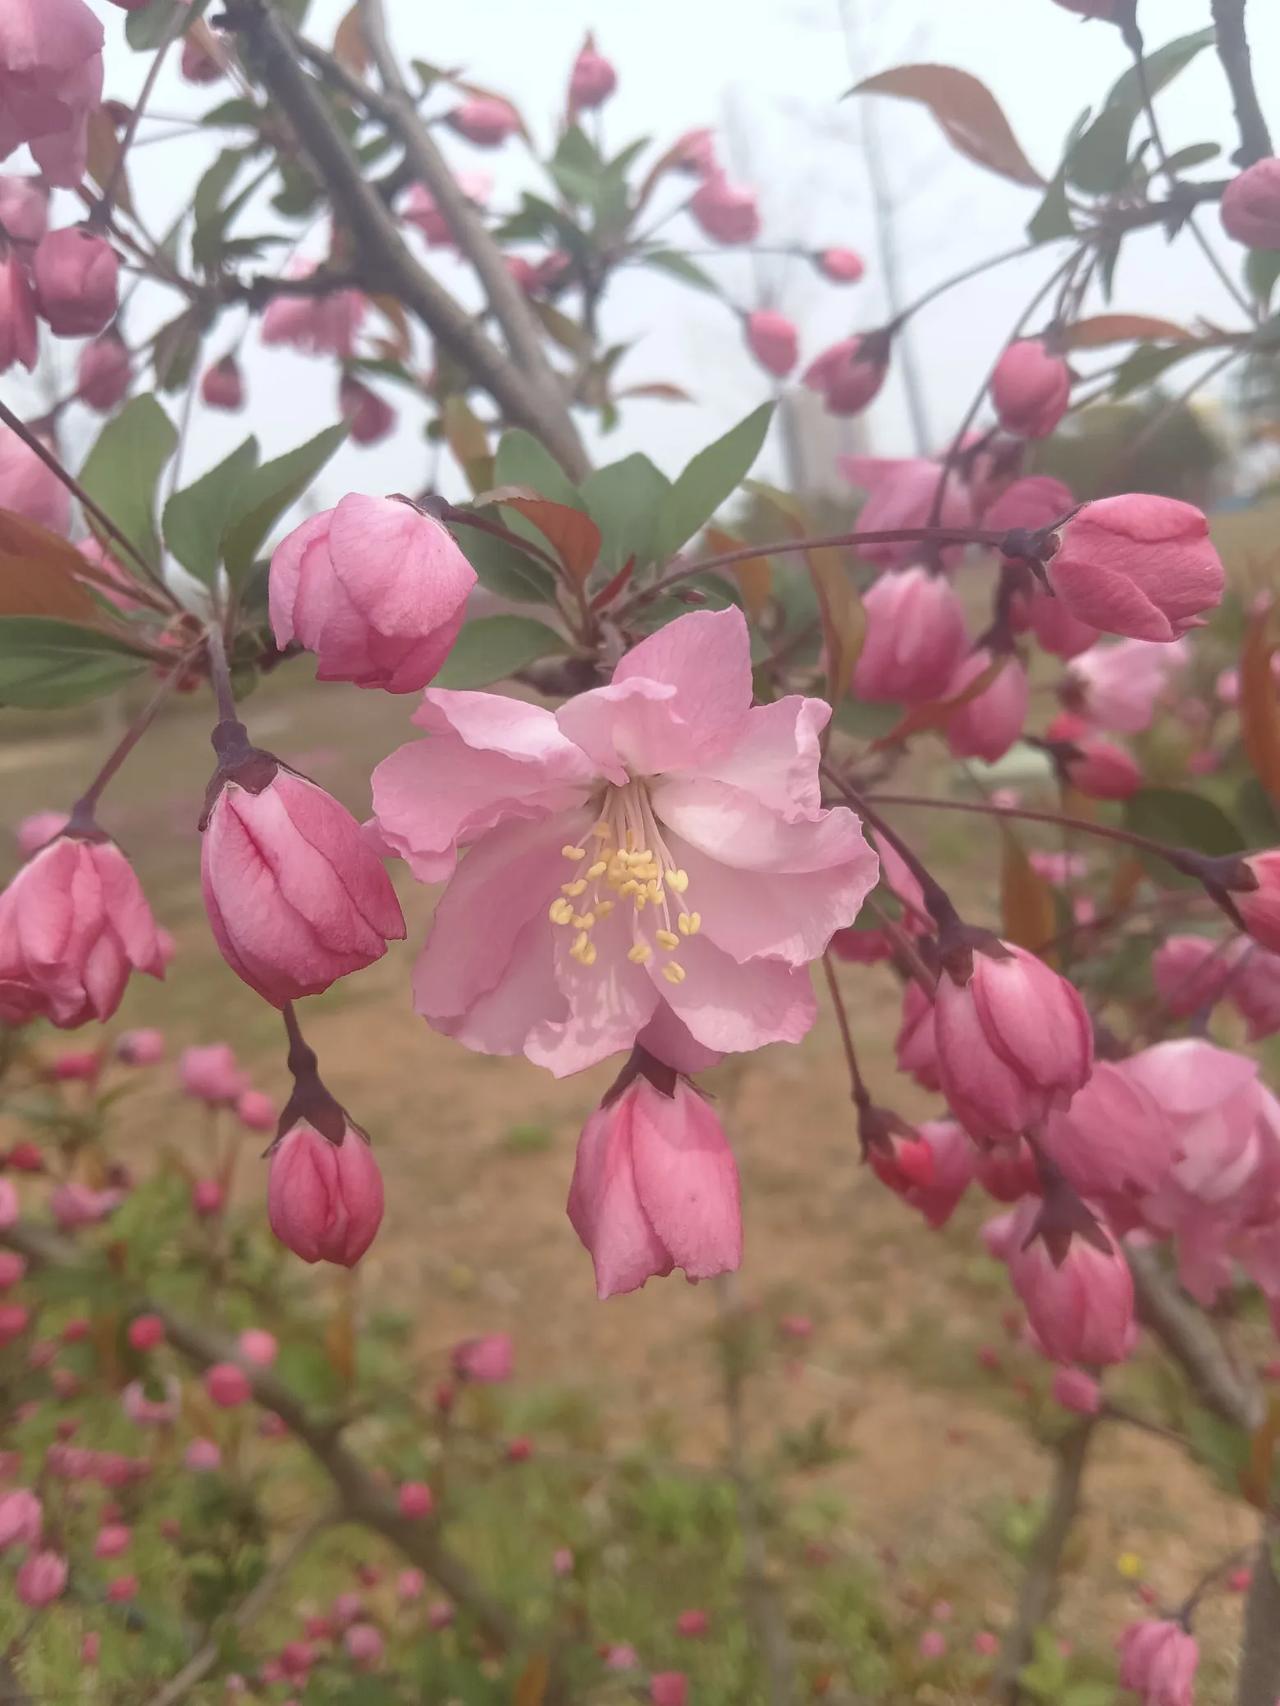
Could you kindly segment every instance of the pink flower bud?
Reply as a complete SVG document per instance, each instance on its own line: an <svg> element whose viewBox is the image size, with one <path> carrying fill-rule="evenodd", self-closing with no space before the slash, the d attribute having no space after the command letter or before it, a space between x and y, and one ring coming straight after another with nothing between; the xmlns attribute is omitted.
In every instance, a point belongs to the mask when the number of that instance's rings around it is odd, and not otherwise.
<svg viewBox="0 0 1280 1706"><path fill-rule="evenodd" d="M109 1603L128 1603L137 1597L140 1585L137 1575L127 1574L110 1579L106 1586L105 1597Z"/></svg>
<svg viewBox="0 0 1280 1706"><path fill-rule="evenodd" d="M899 1193L907 1203L921 1213L930 1228L937 1229L946 1224L974 1177L977 1158L973 1145L958 1125L949 1119L922 1123L917 1129L917 1145L928 1158L927 1165L917 1165L918 1178L906 1178ZM875 1165L876 1156L873 1150L871 1162Z"/></svg>
<svg viewBox="0 0 1280 1706"><path fill-rule="evenodd" d="M881 575L863 596L867 627L852 679L854 696L865 701L925 702L941 698L969 645L964 607L947 579L918 566Z"/></svg>
<svg viewBox="0 0 1280 1706"><path fill-rule="evenodd" d="M55 1551L46 1550L30 1554L18 1568L15 1585L18 1601L29 1609L41 1609L57 1601L64 1591L68 1576L68 1561Z"/></svg>
<svg viewBox="0 0 1280 1706"><path fill-rule="evenodd" d="M195 1439L187 1446L183 1459L186 1468L195 1472L213 1472L221 1467L221 1450L214 1441L206 1439Z"/></svg>
<svg viewBox="0 0 1280 1706"><path fill-rule="evenodd" d="M652 1706L687 1706L689 1695L688 1679L684 1673L676 1671L655 1672L650 1678L649 1697Z"/></svg>
<svg viewBox="0 0 1280 1706"><path fill-rule="evenodd" d="M708 128L696 128L682 134L671 147L668 157L672 169L701 178L706 178L717 171L713 131Z"/></svg>
<svg viewBox="0 0 1280 1706"><path fill-rule="evenodd" d="M344 1633L343 1642L346 1653L358 1670L367 1671L377 1668L383 1657L385 1649L385 1641L379 1629L371 1623L353 1623Z"/></svg>
<svg viewBox="0 0 1280 1706"><path fill-rule="evenodd" d="M448 219L426 187L416 182L408 190L399 210L400 218L418 228L430 246L453 246L455 242L453 230ZM485 172L461 172L456 175L457 186L474 206L481 208L488 202L493 188L492 176Z"/></svg>
<svg viewBox="0 0 1280 1706"><path fill-rule="evenodd" d="M47 228L49 192L39 178L0 174L0 227L12 242L34 247L44 235Z"/></svg>
<svg viewBox="0 0 1280 1706"><path fill-rule="evenodd" d="M945 732L949 748L955 756L978 758L992 764L1008 751L1021 734L1029 708L1030 688L1025 669L1016 656L1008 655L986 688L948 713ZM991 667L992 656L983 648L963 659L943 691L943 698L954 699Z"/></svg>
<svg viewBox="0 0 1280 1706"><path fill-rule="evenodd" d="M446 657L460 628L476 575L446 529L437 521L396 500L349 495L334 509L304 522L275 550L270 573L270 613L277 644L283 648L296 640L317 653L319 679L347 681L397 692L416 691L431 681Z"/></svg>
<svg viewBox="0 0 1280 1706"><path fill-rule="evenodd" d="M935 1001L935 1030L942 1090L957 1118L974 1137L1010 1140L1041 1126L1052 1108L1065 1106L1089 1078L1093 1058L1092 1027L1078 992L1034 955L1005 942L999 957L980 951L973 954L973 971L967 982L958 982L947 972L939 980Z"/></svg>
<svg viewBox="0 0 1280 1706"><path fill-rule="evenodd" d="M26 1272L26 1259L16 1252L0 1249L0 1292L8 1290L20 1283ZM0 1225L6 1224L0 1215Z"/></svg>
<svg viewBox="0 0 1280 1706"><path fill-rule="evenodd" d="M507 101L492 97L472 97L444 115L444 122L457 134L477 147L496 148L520 130L520 120L515 110Z"/></svg>
<svg viewBox="0 0 1280 1706"><path fill-rule="evenodd" d="M243 1369L233 1363L217 1363L206 1369L203 1379L204 1388L210 1400L220 1408L237 1408L249 1400L252 1395L251 1384Z"/></svg>
<svg viewBox="0 0 1280 1706"><path fill-rule="evenodd" d="M1221 999L1240 962L1242 945L1238 940L1226 943L1199 936L1181 934L1168 937L1152 957L1152 973L1156 990L1168 1012L1175 1017L1188 1017L1203 1009L1208 1010Z"/></svg>
<svg viewBox="0 0 1280 1706"><path fill-rule="evenodd" d="M705 177L689 202L689 212L708 238L725 246L753 243L760 233L760 219L755 191L745 186L732 184L721 170L715 169Z"/></svg>
<svg viewBox="0 0 1280 1706"><path fill-rule="evenodd" d="M165 1048L164 1034L158 1029L138 1029L122 1033L117 1039L115 1051L118 1059L124 1064L137 1067L154 1065L163 1059Z"/></svg>
<svg viewBox="0 0 1280 1706"><path fill-rule="evenodd" d="M208 407L229 412L239 411L244 405L245 397L243 378L238 362L233 355L227 355L205 371L201 383L201 397Z"/></svg>
<svg viewBox="0 0 1280 1706"><path fill-rule="evenodd" d="M941 1630L930 1629L923 1632L919 1640L918 1647L919 1656L927 1661L936 1660L944 1656L947 1650L947 1642L945 1634Z"/></svg>
<svg viewBox="0 0 1280 1706"><path fill-rule="evenodd" d="M30 372L35 368L38 352L38 334L36 318L36 298L25 265L14 250L6 254L0 248L0 373L18 362Z"/></svg>
<svg viewBox="0 0 1280 1706"><path fill-rule="evenodd" d="M98 1664L100 1656L101 1644L101 1635L95 1631L89 1631L82 1637L80 1651L80 1661L82 1665L92 1668Z"/></svg>
<svg viewBox="0 0 1280 1706"><path fill-rule="evenodd" d="M66 1231L100 1223L114 1213L124 1199L125 1191L115 1188L96 1190L78 1182L73 1181L58 1186L52 1193L49 1200L50 1212L60 1229Z"/></svg>
<svg viewBox="0 0 1280 1706"><path fill-rule="evenodd" d="M707 1634L710 1628L710 1619L708 1613L701 1609L690 1609L679 1612L675 1622L676 1634L686 1638L698 1638Z"/></svg>
<svg viewBox="0 0 1280 1706"><path fill-rule="evenodd" d="M1193 1706L1193 1690L1199 1655L1197 1641L1181 1624L1166 1620L1147 1620L1127 1625L1120 1638L1119 1685L1142 1696L1143 1706Z"/></svg>
<svg viewBox="0 0 1280 1706"><path fill-rule="evenodd" d="M216 942L232 970L275 1007L324 990L338 979L381 958L388 940L404 937L405 925L395 893L381 861L362 836L357 822L331 795L266 754L246 748L246 756L220 769L218 790L204 818L201 870L205 906Z"/></svg>
<svg viewBox="0 0 1280 1706"><path fill-rule="evenodd" d="M67 533L70 523L70 494L59 479L16 433L7 427L0 425L0 505L63 535Z"/></svg>
<svg viewBox="0 0 1280 1706"><path fill-rule="evenodd" d="M1280 952L1280 850L1270 850L1247 858L1242 862L1258 886L1251 890L1233 890L1232 897L1244 927L1253 939L1272 952Z"/></svg>
<svg viewBox="0 0 1280 1706"><path fill-rule="evenodd" d="M221 1213L225 1205L225 1191L219 1180L212 1178L202 1178L193 1181L191 1188L191 1198L192 1210L199 1218L210 1218Z"/></svg>
<svg viewBox="0 0 1280 1706"><path fill-rule="evenodd" d="M24 860L63 833L69 820L66 814L52 811L42 811L23 818L16 827L15 838Z"/></svg>
<svg viewBox="0 0 1280 1706"><path fill-rule="evenodd" d="M131 1421L142 1426L169 1426L177 1420L181 1410L181 1389L175 1378L168 1377L164 1380L160 1399L150 1396L142 1380L134 1380L126 1386L121 1396L121 1406L124 1413Z"/></svg>
<svg viewBox="0 0 1280 1706"><path fill-rule="evenodd" d="M888 371L888 345L882 340L875 342L856 336L841 341L820 354L804 371L801 381L806 387L820 395L829 413L841 416L855 415L864 410L881 390ZM859 524L870 527L863 517Z"/></svg>
<svg viewBox="0 0 1280 1706"><path fill-rule="evenodd" d="M1023 339L1008 346L999 358L991 380L992 401L1001 426L1009 433L1031 439L1042 439L1052 434L1065 414L1069 401L1072 379L1067 363L1059 356L1051 355L1039 339Z"/></svg>
<svg viewBox="0 0 1280 1706"><path fill-rule="evenodd" d="M394 431L397 421L396 412L390 404L362 382L349 375L343 375L339 388L339 411L349 425L352 441L363 446L369 446L382 441Z"/></svg>
<svg viewBox="0 0 1280 1706"><path fill-rule="evenodd" d="M382 1179L367 1138L350 1124L335 1144L304 1121L293 1126L271 1152L268 1191L268 1218L277 1238L306 1262L326 1260L351 1268L367 1250L380 1226L384 1205Z"/></svg>
<svg viewBox="0 0 1280 1706"><path fill-rule="evenodd" d="M510 1379L513 1371L513 1344L510 1334L494 1333L464 1340L455 1345L450 1354L451 1367L457 1379L479 1384L500 1384Z"/></svg>
<svg viewBox="0 0 1280 1706"><path fill-rule="evenodd" d="M778 378L784 378L792 371L798 359L798 334L794 323L784 315L772 310L758 310L747 315L744 322L745 337L749 349L766 371Z"/></svg>
<svg viewBox="0 0 1280 1706"><path fill-rule="evenodd" d="M422 1598L426 1590L426 1576L420 1569L409 1568L400 1572L396 1579L396 1596L404 1604L416 1602Z"/></svg>
<svg viewBox="0 0 1280 1706"><path fill-rule="evenodd" d="M16 1025L41 1016L63 1029L110 1018L120 1003L131 969L163 977L154 919L130 864L113 841L66 834L45 845L19 871L0 897L0 1021Z"/></svg>
<svg viewBox="0 0 1280 1706"><path fill-rule="evenodd" d="M295 1640L287 1643L282 1647L278 1658L278 1662L285 1677L294 1680L305 1680L315 1662L316 1654L310 1642L303 1640Z"/></svg>
<svg viewBox="0 0 1280 1706"><path fill-rule="evenodd" d="M0 1553L15 1545L37 1546L41 1535L43 1522L42 1506L39 1498L26 1488L19 1488L0 1495Z"/></svg>
<svg viewBox="0 0 1280 1706"><path fill-rule="evenodd" d="M691 1281L737 1269L741 1259L742 1238L739 1183L733 1155L714 1110L684 1081L675 1077L670 1094L659 1089L641 1071L618 1096L590 1117L580 1138L568 1203L569 1220L592 1257L599 1298L640 1288L651 1275L663 1276L679 1265Z"/></svg>
<svg viewBox="0 0 1280 1706"><path fill-rule="evenodd" d="M397 1497L398 1507L401 1515L411 1519L424 1518L431 1515L434 1505L434 1500L430 1487L424 1482L405 1482L400 1486Z"/></svg>
<svg viewBox="0 0 1280 1706"><path fill-rule="evenodd" d="M1081 1368L1061 1367L1055 1371L1052 1384L1052 1394L1055 1400L1062 1408L1080 1415L1097 1415L1101 1407L1102 1395L1098 1381Z"/></svg>
<svg viewBox="0 0 1280 1706"><path fill-rule="evenodd" d="M1048 1357L1059 1363L1105 1366L1125 1361L1132 1351L1134 1336L1134 1292L1131 1272L1117 1245L1108 1238L1109 1249L1105 1252L1074 1235L1061 1263L1056 1263L1041 1238L1031 1239L1042 1206L1032 1198L1015 1210L1012 1247L1007 1258L1011 1280L1021 1299L1038 1342Z"/></svg>
<svg viewBox="0 0 1280 1706"><path fill-rule="evenodd" d="M1240 957L1229 987L1229 998L1246 1022L1249 1042L1257 1042L1280 1032L1280 956L1254 947Z"/></svg>
<svg viewBox="0 0 1280 1706"><path fill-rule="evenodd" d="M522 1463L530 1460L534 1453L534 1442L528 1435L520 1435L509 1441L505 1449L505 1456L507 1461L513 1463Z"/></svg>
<svg viewBox="0 0 1280 1706"><path fill-rule="evenodd" d="M1056 536L1057 546L1046 569L1054 592L1074 615L1102 631L1150 641L1171 641L1202 622L1203 613L1221 603L1225 575L1201 510L1177 500L1146 494L1129 494L1088 503L1066 522Z"/></svg>
<svg viewBox="0 0 1280 1706"><path fill-rule="evenodd" d="M557 1577L564 1578L572 1574L575 1566L575 1559L573 1551L566 1547L556 1548L552 1556L552 1570Z"/></svg>
<svg viewBox="0 0 1280 1706"><path fill-rule="evenodd" d="M132 1531L125 1524L113 1523L101 1528L96 1537L93 1550L94 1556L100 1559L113 1559L122 1555L130 1546L132 1539Z"/></svg>
<svg viewBox="0 0 1280 1706"><path fill-rule="evenodd" d="M1280 250L1280 158L1270 157L1255 162L1239 173L1227 186L1221 198L1220 213L1223 227L1230 237L1250 248L1262 250Z"/></svg>
<svg viewBox="0 0 1280 1706"><path fill-rule="evenodd" d="M261 1328L250 1328L241 1332L237 1341L240 1356L246 1361L258 1367L271 1367L277 1359L279 1346L275 1335Z"/></svg>
<svg viewBox="0 0 1280 1706"><path fill-rule="evenodd" d="M1070 785L1087 798L1102 800L1125 800L1142 786L1142 775L1137 762L1130 753L1113 742L1084 732L1066 736L1074 750L1063 759L1063 768ZM1050 740L1056 738L1052 725L1048 733Z"/></svg>
<svg viewBox="0 0 1280 1706"><path fill-rule="evenodd" d="M273 1131L277 1124L278 1110L274 1100L263 1092L250 1089L244 1091L236 1100L236 1114L241 1123L250 1130L262 1132Z"/></svg>
<svg viewBox="0 0 1280 1706"><path fill-rule="evenodd" d="M178 1065L179 1078L183 1092L213 1108L235 1102L245 1089L245 1075L239 1067L230 1045L223 1042L209 1045L189 1047L181 1052Z"/></svg>
<svg viewBox="0 0 1280 1706"><path fill-rule="evenodd" d="M156 1348L164 1342L166 1334L164 1324L159 1316L152 1314L136 1316L127 1329L128 1343L139 1352L146 1352Z"/></svg>
<svg viewBox="0 0 1280 1706"><path fill-rule="evenodd" d="M452 1604L446 1601L435 1601L427 1608L427 1619L428 1627L434 1631L439 1632L451 1627L456 1617L456 1611Z"/></svg>
<svg viewBox="0 0 1280 1706"><path fill-rule="evenodd" d="M919 984L912 980L904 986L901 1022L895 1043L895 1051L899 1070L910 1075L926 1090L937 1090L940 1086L939 1068L935 1033L933 1004Z"/></svg>
<svg viewBox="0 0 1280 1706"><path fill-rule="evenodd" d="M597 51L592 38L589 34L572 67L569 86L569 103L572 111L591 110L600 107L617 87L617 73L612 63Z"/></svg>
<svg viewBox="0 0 1280 1706"><path fill-rule="evenodd" d="M15 1225L20 1213L20 1204L16 1189L12 1182L6 1179L0 1178L0 1228Z"/></svg>
<svg viewBox="0 0 1280 1706"><path fill-rule="evenodd" d="M94 1082L100 1074L103 1063L103 1055L97 1049L61 1051L52 1061L49 1070L49 1075L55 1082Z"/></svg>
<svg viewBox="0 0 1280 1706"><path fill-rule="evenodd" d="M119 336L108 332L85 346L81 352L77 368L77 396L89 407L104 413L114 409L128 393L133 378L130 354Z"/></svg>
<svg viewBox="0 0 1280 1706"><path fill-rule="evenodd" d="M858 283L864 275L865 267L861 256L851 249L834 247L820 252L815 256L816 265L823 276L833 283Z"/></svg>
<svg viewBox="0 0 1280 1706"><path fill-rule="evenodd" d="M109 242L80 226L48 232L36 248L32 265L39 310L57 336L92 336L102 332L117 312L119 260Z"/></svg>
<svg viewBox="0 0 1280 1706"><path fill-rule="evenodd" d="M86 166L88 115L101 98L103 28L83 0L6 0L0 40L0 111L5 119L0 134L0 156L27 142L38 166L50 186L74 188L81 182Z"/></svg>
<svg viewBox="0 0 1280 1706"><path fill-rule="evenodd" d="M1127 1063L1097 1062L1087 1082L1073 1097L1069 1107L1051 1112L1041 1135L1042 1147L1079 1195L1109 1203L1127 1195L1132 1199L1158 1189L1167 1176L1179 1149L1171 1119Z"/></svg>

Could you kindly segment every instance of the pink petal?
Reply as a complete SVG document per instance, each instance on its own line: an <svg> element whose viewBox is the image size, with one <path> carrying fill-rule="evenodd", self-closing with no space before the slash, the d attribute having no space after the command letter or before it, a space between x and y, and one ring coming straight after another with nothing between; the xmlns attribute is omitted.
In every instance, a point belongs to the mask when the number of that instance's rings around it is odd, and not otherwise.
<svg viewBox="0 0 1280 1706"><path fill-rule="evenodd" d="M773 1042L799 1042L812 1026L816 1007L809 974L776 960L752 960L740 966L701 934L682 941L678 957L686 972L685 981L673 985L661 976L661 966L656 956L647 968L658 992L700 1044L724 1052L747 1052Z"/></svg>
<svg viewBox="0 0 1280 1706"><path fill-rule="evenodd" d="M790 821L815 818L822 808L817 766L820 758L819 736L830 718L830 707L822 700L792 696L753 709L748 712L733 747L699 765L700 776L719 781L746 792Z"/></svg>
<svg viewBox="0 0 1280 1706"><path fill-rule="evenodd" d="M738 1268L742 1258L742 1231L739 1180L733 1154L715 1114L696 1092L680 1082L670 1102L648 1084L641 1084L632 1113L632 1158L636 1190L645 1215L676 1267L682 1268L690 1280L703 1279Z"/></svg>

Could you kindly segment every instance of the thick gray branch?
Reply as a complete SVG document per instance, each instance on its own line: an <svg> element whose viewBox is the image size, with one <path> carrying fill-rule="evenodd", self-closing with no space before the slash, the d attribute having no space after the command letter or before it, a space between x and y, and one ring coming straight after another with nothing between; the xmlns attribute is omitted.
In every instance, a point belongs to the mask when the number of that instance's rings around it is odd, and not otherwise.
<svg viewBox="0 0 1280 1706"><path fill-rule="evenodd" d="M1183 1370L1201 1402L1224 1419L1250 1432L1262 1423L1263 1400L1255 1385L1234 1365L1212 1323L1199 1308L1182 1294L1175 1282L1164 1273L1154 1252L1148 1249L1128 1249L1127 1254L1134 1280L1140 1318Z"/></svg>
<svg viewBox="0 0 1280 1706"><path fill-rule="evenodd" d="M1253 1565L1250 1588L1246 1602L1244 1632L1237 1693L1238 1706L1273 1706L1280 1697L1280 1584L1275 1567L1275 1551L1280 1548L1280 1522L1264 1522L1263 1534Z"/></svg>
<svg viewBox="0 0 1280 1706"><path fill-rule="evenodd" d="M1273 154L1270 135L1253 80L1251 57L1245 27L1245 0L1212 0L1212 13L1217 36L1217 51L1230 87L1241 145L1233 158L1238 165L1247 166Z"/></svg>

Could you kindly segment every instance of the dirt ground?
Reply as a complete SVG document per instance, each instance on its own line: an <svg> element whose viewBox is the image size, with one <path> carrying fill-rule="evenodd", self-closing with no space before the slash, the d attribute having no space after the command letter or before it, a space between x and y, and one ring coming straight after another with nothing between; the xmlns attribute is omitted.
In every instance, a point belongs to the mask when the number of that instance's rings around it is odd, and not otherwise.
<svg viewBox="0 0 1280 1706"><path fill-rule="evenodd" d="M984 1207L966 1205L945 1235L932 1234L861 1168L835 1025L825 1015L801 1048L776 1048L719 1078L722 1107L742 1168L748 1246L737 1292L770 1316L810 1315L812 1338L777 1356L749 1390L756 1439L830 1411L845 1455L815 1482L846 1501L848 1545L885 1561L887 1581L954 1601L969 1627L1000 1627L1009 1612L1015 1568L1001 1539L1047 1488L1051 1459L1034 1441L1007 1379L979 1370L978 1348L996 1346L1007 1368L1045 1380L1030 1356L1010 1343L1001 1320L1010 1298L973 1237ZM387 1183L387 1223L366 1267L366 1290L419 1313L421 1348L436 1365L445 1347L466 1333L505 1329L515 1336L520 1376L532 1382L591 1388L618 1439L632 1437L661 1411L683 1455L704 1460L721 1449L715 1362L704 1341L716 1318L715 1288L654 1281L638 1295L597 1303L587 1260L563 1214L576 1134L616 1066L560 1083L523 1061L475 1057L431 1031L410 1010L407 979L433 896L402 881L411 934L378 965L303 1011L327 1079L374 1136ZM178 1045L227 1038L267 1090L284 1089L278 1020L223 968L202 926L194 826L209 767L203 709L179 705L112 788L101 817L139 864L157 913L178 937L180 953L165 989L135 979L120 1022L163 1024ZM1169 1444L1132 1430L1108 1429L1075 1542L1060 1625L1065 1634L1104 1651L1136 1604L1130 1578L1135 1566L1165 1602L1180 1600L1205 1568L1250 1537L1249 1513L1224 1498ZM274 682L244 707L254 735L367 815L369 765L412 731L411 703L334 687L300 694ZM109 728L43 722L0 746L5 819L68 802L112 741ZM929 1113L929 1101L892 1073L893 983L878 972L847 966L842 981L870 1082L905 1115ZM172 1104L158 1083L132 1102L142 1129L171 1137ZM1219 1598L1206 1608L1202 1631L1216 1647L1228 1637L1238 1605ZM1227 1698L1211 1681L1201 1706ZM259 1189L250 1164L242 1185Z"/></svg>

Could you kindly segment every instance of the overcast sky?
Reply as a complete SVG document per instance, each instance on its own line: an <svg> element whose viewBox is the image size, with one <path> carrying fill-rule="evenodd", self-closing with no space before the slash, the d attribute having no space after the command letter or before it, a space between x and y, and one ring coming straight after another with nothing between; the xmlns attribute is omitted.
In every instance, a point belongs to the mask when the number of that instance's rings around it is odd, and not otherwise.
<svg viewBox="0 0 1280 1706"><path fill-rule="evenodd" d="M737 174L759 186L767 243L853 246L868 259L867 279L855 289L827 287L795 263L712 257L704 262L743 308L767 291L800 325L804 356L884 315L884 302L855 102L840 100L851 82L850 53L859 76L903 61L928 59L965 67L990 84L1035 166L1051 174L1069 126L1087 104L1097 106L1129 60L1114 28L1080 21L1047 0L568 0L478 0L465 6L386 0L401 56L456 66L516 99L540 142L551 138L568 68L588 26L619 70L621 86L603 115L607 148L614 152L638 135L665 142L692 125L716 124ZM591 450L604 461L641 447L670 469L767 395L763 376L743 351L736 319L713 301L647 273L626 277L605 311L606 340L635 342L622 371L629 381L675 380L696 396L695 406L643 401L629 406L621 428ZM1019 241L1037 198L952 154L922 109L881 99L878 105L896 198L907 295ZM916 321L916 345L935 439L952 429L1011 326L1054 263L1048 249L952 294ZM271 449L285 448L333 417L334 377L330 363L258 348L253 337L244 345L251 403L246 417L196 415L188 455L192 470L216 460L252 426ZM1114 307L1186 320L1198 313L1230 325L1240 318L1200 254L1185 238L1171 251L1157 231L1126 243ZM1235 141L1221 69L1210 51L1159 98L1169 148L1209 139L1226 145L1223 159L1199 170L1220 175ZM426 465L420 422L409 410L398 438L372 451L345 450L326 478L327 487L390 490L422 483ZM218 144L195 134L138 149L131 165L140 204L177 211ZM1138 12L1151 48L1209 22L1209 0L1142 0ZM104 0L92 0L108 27L107 92L127 99L137 91L147 61L124 46L122 13ZM1280 81L1280 0L1253 0L1250 23L1263 99ZM531 180L528 162L512 147L498 155L447 139L456 163L495 171L500 206ZM896 377L871 412L869 427L876 452L901 455L912 448L903 394ZM157 112L198 112L214 104L219 90L191 89L167 69L151 103ZM328 43L348 0L312 0L308 31ZM1201 221L1234 273L1241 259L1208 210ZM129 332L135 338L172 307L139 301ZM708 245L680 216L663 233L699 251ZM238 335L239 318L229 318L210 346L215 355ZM82 441L91 426L72 417L69 430ZM862 24L846 34L842 3ZM1280 128L1280 98L1267 116Z"/></svg>

